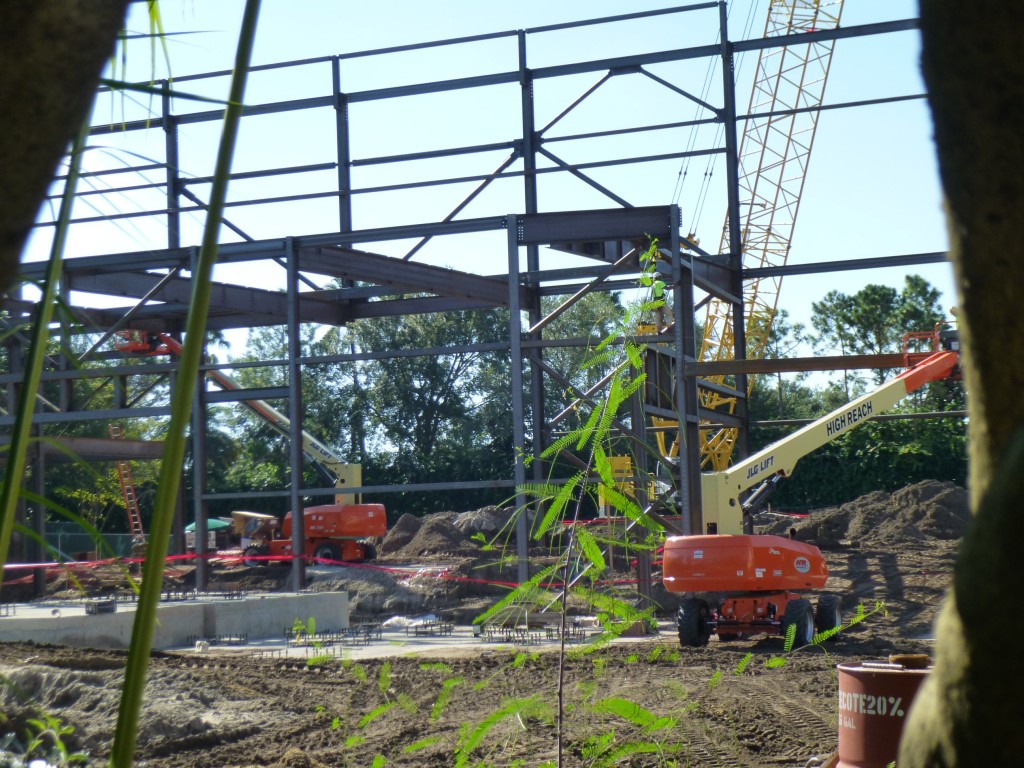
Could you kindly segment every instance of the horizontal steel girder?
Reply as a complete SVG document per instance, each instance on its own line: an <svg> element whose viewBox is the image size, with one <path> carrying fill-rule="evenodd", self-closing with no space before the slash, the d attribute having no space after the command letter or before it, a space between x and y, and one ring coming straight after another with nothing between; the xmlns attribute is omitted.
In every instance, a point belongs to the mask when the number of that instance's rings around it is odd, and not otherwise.
<svg viewBox="0 0 1024 768"><path fill-rule="evenodd" d="M240 314L257 318L263 316L267 321L278 322L287 315L287 295L280 292L218 283L214 283L211 290L210 315ZM142 272L121 272L115 276L108 273L77 271L68 273L67 282L71 290L139 299L145 296L163 276ZM336 325L341 324L343 316L339 305L304 297L299 302L302 321ZM177 278L170 281L152 297L153 301L187 305L191 297L191 281L186 278Z"/></svg>
<svg viewBox="0 0 1024 768"><path fill-rule="evenodd" d="M153 460L162 459L164 452L164 441L151 441L74 437L48 438L50 439L37 443L47 463L69 463L78 459L93 461ZM6 447L7 443L1 444Z"/></svg>
<svg viewBox="0 0 1024 768"><path fill-rule="evenodd" d="M318 248L302 249L299 254L299 269L305 272L313 272L334 277L388 286L404 292L426 293L495 306L508 306L509 298L507 281L503 278L487 277L459 271L351 249L327 246ZM521 288L521 301L526 302L529 298L529 289Z"/></svg>

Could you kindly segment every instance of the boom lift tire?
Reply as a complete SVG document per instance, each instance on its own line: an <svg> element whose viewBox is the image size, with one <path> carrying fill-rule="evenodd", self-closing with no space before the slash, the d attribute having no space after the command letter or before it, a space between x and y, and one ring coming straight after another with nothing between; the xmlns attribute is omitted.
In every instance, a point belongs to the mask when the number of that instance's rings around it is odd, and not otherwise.
<svg viewBox="0 0 1024 768"><path fill-rule="evenodd" d="M341 553L339 548L336 544L330 543L324 543L317 546L314 552L314 558L320 560L341 561Z"/></svg>
<svg viewBox="0 0 1024 768"><path fill-rule="evenodd" d="M798 648L810 643L814 635L814 616L810 601L804 598L788 601L780 626L780 633L783 637L787 636L789 627L795 625L796 629L792 648Z"/></svg>
<svg viewBox="0 0 1024 768"><path fill-rule="evenodd" d="M707 645L711 634L711 629L709 625L709 610L706 602L698 598L688 598L681 605L677 614L677 623L679 635L680 645L684 647L702 647Z"/></svg>
<svg viewBox="0 0 1024 768"><path fill-rule="evenodd" d="M364 561L376 560L377 552L375 547L370 541L362 541L360 543L363 549L364 555Z"/></svg>
<svg viewBox="0 0 1024 768"><path fill-rule="evenodd" d="M250 545L244 550L243 559L243 564L249 567L259 567L265 564L265 561L250 559L251 558L268 554L267 548L256 545Z"/></svg>
<svg viewBox="0 0 1024 768"><path fill-rule="evenodd" d="M823 594L818 597L815 613L815 623L816 631L820 633L835 628L842 627L842 620L840 606L840 596L832 594Z"/></svg>

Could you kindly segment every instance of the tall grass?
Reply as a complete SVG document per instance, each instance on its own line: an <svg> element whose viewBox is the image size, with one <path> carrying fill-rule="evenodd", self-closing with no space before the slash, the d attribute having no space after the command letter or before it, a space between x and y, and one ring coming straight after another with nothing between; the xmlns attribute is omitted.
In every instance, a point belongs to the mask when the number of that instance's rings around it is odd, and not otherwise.
<svg viewBox="0 0 1024 768"><path fill-rule="evenodd" d="M21 489L32 426L32 417L36 402L49 335L48 330L53 317L57 299L57 293L74 201L81 172L82 160L89 131L89 120L85 119L82 124L71 148L67 178L62 196L58 219L34 324L31 333L29 350L25 365L25 372L18 397L3 483L0 493L0 566L6 564ZM4 570L0 567L0 586Z"/></svg>
<svg viewBox="0 0 1024 768"><path fill-rule="evenodd" d="M218 255L218 240L227 193L228 181L237 138L248 73L260 9L260 0L247 0L241 26L204 232L197 264L192 275L192 292L186 324L186 338L179 362L179 376L172 396L170 425L166 439L143 573L143 578L133 630L111 759L111 766L127 768L133 764L139 719L162 585L165 562L186 446L186 436L199 374L211 291L212 271Z"/></svg>
<svg viewBox="0 0 1024 768"><path fill-rule="evenodd" d="M119 768L133 765L139 719L176 500L195 390L197 385L210 298L212 271L217 258L219 235L260 7L260 0L247 0L242 20L209 205L198 262L192 276L192 293L186 326L187 334L180 362L180 375L172 396L171 414L134 625L110 762ZM89 128L88 118L83 123L71 149L69 166L45 278L32 331L20 389L0 497L0 566L7 561L19 497L26 495L21 487L31 438L32 417L40 382L50 326L54 315L65 246ZM155 2L148 3L150 20L159 19Z"/></svg>

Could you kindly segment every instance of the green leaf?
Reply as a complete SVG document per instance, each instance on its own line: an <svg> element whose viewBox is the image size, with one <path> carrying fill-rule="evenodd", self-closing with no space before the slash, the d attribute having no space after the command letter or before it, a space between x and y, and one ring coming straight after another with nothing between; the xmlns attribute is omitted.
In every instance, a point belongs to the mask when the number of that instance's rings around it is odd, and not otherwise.
<svg viewBox="0 0 1024 768"><path fill-rule="evenodd" d="M403 748L403 754L411 754L420 751L441 741L441 737L437 736L430 736L415 742Z"/></svg>
<svg viewBox="0 0 1024 768"><path fill-rule="evenodd" d="M606 562L600 548L595 541L591 533L585 527L579 526L575 526L575 532L576 540L581 552L588 561L597 569L603 572L606 568Z"/></svg>
<svg viewBox="0 0 1024 768"><path fill-rule="evenodd" d="M546 600L550 598L550 592L538 586L553 577L559 568L558 563L543 568L528 580L510 591L507 595L474 619L474 624L484 624L496 616L504 614L506 610L514 606L522 607L528 605L538 604L542 598Z"/></svg>
<svg viewBox="0 0 1024 768"><path fill-rule="evenodd" d="M792 623L787 626L785 634L784 651L787 654L792 652L795 642L797 628L796 623Z"/></svg>
<svg viewBox="0 0 1024 768"><path fill-rule="evenodd" d="M212 291L212 273L217 260L221 221L226 202L232 161L237 140L244 96L259 14L259 0L247 0L244 8L215 168L209 199L208 213L200 248L191 276L191 299L185 324L186 340L178 362L179 379L172 392L171 425L164 442L164 452L143 573L141 593L138 600L110 761L115 765L126 766L134 764L139 720L163 583L164 568L178 497L185 452L186 434L191 418L194 395L200 375L200 365ZM36 385L27 383L23 389L35 393ZM0 563L7 558L4 548L0 553ZM20 466L15 476L22 476ZM0 548L5 545L0 534Z"/></svg>
<svg viewBox="0 0 1024 768"><path fill-rule="evenodd" d="M433 720L438 720L450 702L454 689L465 682L463 677L455 677L445 680L442 684L442 688L431 710L430 718Z"/></svg>
<svg viewBox="0 0 1024 768"><path fill-rule="evenodd" d="M165 90L162 85L134 83L108 78L100 78L99 84L115 91L127 91L145 93L150 95L163 96ZM223 100L179 91L168 91L169 95L175 98L210 103L220 105L225 105L229 102Z"/></svg>
<svg viewBox="0 0 1024 768"><path fill-rule="evenodd" d="M734 671L734 675L739 676L746 670L753 659L753 653L747 652L737 665Z"/></svg>
<svg viewBox="0 0 1024 768"><path fill-rule="evenodd" d="M565 516L565 509L572 500L575 492L583 480L583 473L578 473L572 477L561 487L557 491L543 518L535 524L535 529L533 535L536 540L540 540L553 526Z"/></svg>
<svg viewBox="0 0 1024 768"><path fill-rule="evenodd" d="M419 707L413 698L406 691L400 691L397 695L397 704L401 709L410 714L415 715L418 711Z"/></svg>
<svg viewBox="0 0 1024 768"><path fill-rule="evenodd" d="M596 714L611 714L640 727L645 727L655 721L656 717L650 712L633 701L619 697L611 697L596 701L592 708Z"/></svg>
<svg viewBox="0 0 1024 768"><path fill-rule="evenodd" d="M548 721L552 720L552 713L549 705L540 694L529 697L506 700L501 708L491 713L471 730L467 728L460 736L455 752L457 768L464 768L468 763L474 750L478 748L496 725L505 720L515 717L523 719L536 718Z"/></svg>
<svg viewBox="0 0 1024 768"><path fill-rule="evenodd" d="M395 702L387 702L375 708L361 718L357 724L357 728L362 729L378 718L382 716L396 706Z"/></svg>

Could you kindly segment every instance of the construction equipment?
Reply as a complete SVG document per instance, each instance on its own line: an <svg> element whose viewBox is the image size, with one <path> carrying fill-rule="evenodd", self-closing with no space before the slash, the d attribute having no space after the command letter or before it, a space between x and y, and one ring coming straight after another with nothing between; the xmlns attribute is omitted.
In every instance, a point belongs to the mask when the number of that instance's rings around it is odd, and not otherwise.
<svg viewBox="0 0 1024 768"><path fill-rule="evenodd" d="M386 511L382 504L363 504L357 494L337 493L334 504L311 507L304 509L305 555L326 560L357 562L375 558L375 548L364 539L386 535ZM339 490L361 485L361 465L344 462L331 448L303 430L301 436L303 452L323 479ZM136 356L181 355L182 343L168 334L128 330L119 332L115 339L115 348L122 353ZM290 511L281 523L267 521L265 528L246 549L246 554L253 557L271 555L292 556ZM285 437L291 437L291 421L263 400L241 400L241 403ZM224 390L238 391L244 388L220 371L208 370L205 375Z"/></svg>
<svg viewBox="0 0 1024 768"><path fill-rule="evenodd" d="M723 471L702 474L702 501L705 535L668 537L664 546L663 581L667 591L688 594L677 615L680 643L684 646L703 646L714 633L724 640L751 633L785 633L795 625L794 646L809 643L815 634L841 625L838 596L825 594L818 598L816 611L801 591L823 588L829 573L819 548L789 538L751 534L750 514L761 505L781 479L790 475L799 459L893 406L896 402L930 382L957 377L959 354L955 334L937 329L933 333L909 335L931 340L931 352L903 352L908 370L868 394L854 400Z"/></svg>
<svg viewBox="0 0 1024 768"><path fill-rule="evenodd" d="M330 504L303 508L304 530L304 555L315 560L330 562L361 562L376 558L375 546L365 539L386 535L386 511L382 504ZM252 565L291 557L293 552L292 531L292 512L288 512L280 524L276 519L256 530L244 551L246 563Z"/></svg>
<svg viewBox="0 0 1024 768"><path fill-rule="evenodd" d="M116 462L120 485L129 523L129 530L132 537L132 544L133 550L145 546L146 541L136 491L129 461L123 459ZM112 423L109 427L110 437L115 440L122 440L122 431L120 426Z"/></svg>
<svg viewBox="0 0 1024 768"><path fill-rule="evenodd" d="M834 47L833 39L762 48L758 58L756 73L738 154L739 221L725 223L719 253L740 252L744 271L786 265L819 116ZM745 279L743 287L744 328L735 328L732 303L712 296L707 303L699 359L705 363L735 359L736 334L742 330L745 359L763 359L775 318L782 277L776 276ZM773 0L769 5L764 38L788 36L839 28L844 0L823 3L818 0ZM728 467L739 432L734 426L700 429L701 463L703 468L719 471ZM739 397L749 396L754 377L748 377L747 392L730 394L726 387L736 388L724 375L708 377L710 386L699 391L702 408L733 414ZM735 223L740 242L732 242L731 229Z"/></svg>

